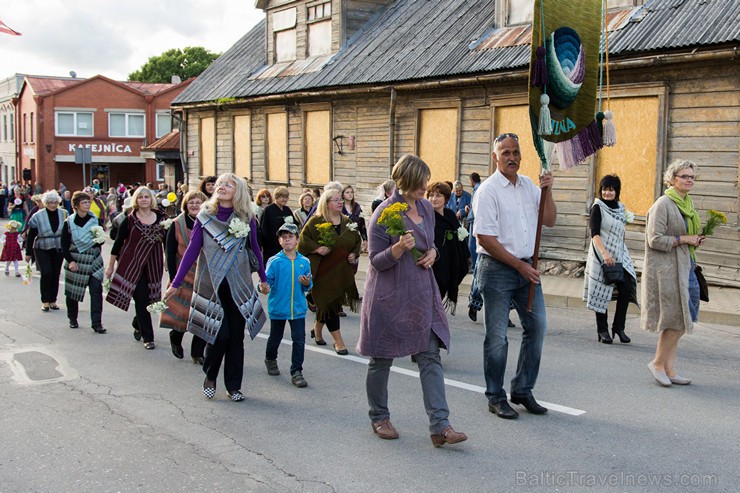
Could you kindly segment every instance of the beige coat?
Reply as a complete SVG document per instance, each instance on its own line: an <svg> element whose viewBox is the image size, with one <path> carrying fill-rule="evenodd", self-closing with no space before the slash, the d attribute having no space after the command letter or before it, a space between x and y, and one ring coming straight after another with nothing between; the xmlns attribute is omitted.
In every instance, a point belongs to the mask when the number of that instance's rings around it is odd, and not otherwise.
<svg viewBox="0 0 740 493"><path fill-rule="evenodd" d="M664 195L655 202L647 213L647 223L645 237L645 255L641 285L641 328L646 331L660 332L666 329L682 330L691 334L693 327L689 310L689 283L690 259L689 246L685 244L676 247L672 247L676 235L687 235L687 228L678 208L669 197Z"/></svg>

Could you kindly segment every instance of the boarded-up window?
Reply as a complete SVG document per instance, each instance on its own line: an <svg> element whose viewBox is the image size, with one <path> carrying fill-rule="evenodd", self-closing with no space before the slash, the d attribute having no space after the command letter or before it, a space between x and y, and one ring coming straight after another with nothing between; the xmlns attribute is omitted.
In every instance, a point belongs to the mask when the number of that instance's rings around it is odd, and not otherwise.
<svg viewBox="0 0 740 493"><path fill-rule="evenodd" d="M268 159L267 168L267 178L269 181L288 182L287 161L287 113L267 113L267 155Z"/></svg>
<svg viewBox="0 0 740 493"><path fill-rule="evenodd" d="M295 7L281 11L272 14L272 28L274 33L275 57L276 62L292 61L296 59L296 32L297 10Z"/></svg>
<svg viewBox="0 0 740 493"><path fill-rule="evenodd" d="M251 119L250 115L238 115L234 117L234 140L233 144L234 154L234 173L240 177L251 178Z"/></svg>
<svg viewBox="0 0 740 493"><path fill-rule="evenodd" d="M526 23L531 23L533 16L533 2L530 0L508 0L508 20L507 25L521 24Z"/></svg>
<svg viewBox="0 0 740 493"><path fill-rule="evenodd" d="M528 104L520 104L522 105L500 106L494 107L494 119L492 141L498 135L505 133L514 133L519 137L519 141L522 158L519 173L528 176L537 184L539 183L539 178L541 167L540 160L534 147L530 122ZM494 162L492 172L496 171ZM491 149L493 152L493 145Z"/></svg>
<svg viewBox="0 0 740 493"><path fill-rule="evenodd" d="M330 128L331 122L329 109L319 111L308 111L304 113L305 129L304 128L305 150L305 182L311 184L324 184L331 180L331 137Z"/></svg>
<svg viewBox="0 0 740 493"><path fill-rule="evenodd" d="M458 149L457 151L458 133L458 108L435 108L433 109L423 109L419 111L419 141L418 152L420 157L429 165L432 175L430 182L439 181L453 181L456 176Z"/></svg>
<svg viewBox="0 0 740 493"><path fill-rule="evenodd" d="M614 173L618 174L621 180L620 199L629 210L639 215L645 215L655 199L657 146L658 139L659 97L655 96L641 97L611 98L611 104L618 138L616 146L602 149L597 155L595 179L596 187L603 176Z"/></svg>
<svg viewBox="0 0 740 493"><path fill-rule="evenodd" d="M308 56L312 57L316 56L327 55L331 53L331 20L324 21L313 23L308 26Z"/></svg>
<svg viewBox="0 0 740 493"><path fill-rule="evenodd" d="M215 157L215 117L206 117L200 119L200 149L199 151L201 176L208 176L215 175L216 166Z"/></svg>

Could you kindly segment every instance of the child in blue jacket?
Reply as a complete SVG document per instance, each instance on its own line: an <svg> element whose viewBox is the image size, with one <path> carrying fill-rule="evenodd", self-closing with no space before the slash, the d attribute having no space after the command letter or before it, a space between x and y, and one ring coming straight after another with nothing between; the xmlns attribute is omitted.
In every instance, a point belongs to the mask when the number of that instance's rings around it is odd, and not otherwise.
<svg viewBox="0 0 740 493"><path fill-rule="evenodd" d="M292 343L292 361L290 370L292 383L297 387L306 387L307 383L302 374L305 348L305 314L307 310L306 294L312 287L310 264L308 259L296 251L298 240L298 230L295 224L285 223L277 231L278 241L282 248L280 252L269 259L266 269L267 282L271 288L268 297L268 312L271 324L269 337L267 342L265 364L269 375L275 376L280 374L277 363L278 349L283 336L286 320L290 323Z"/></svg>

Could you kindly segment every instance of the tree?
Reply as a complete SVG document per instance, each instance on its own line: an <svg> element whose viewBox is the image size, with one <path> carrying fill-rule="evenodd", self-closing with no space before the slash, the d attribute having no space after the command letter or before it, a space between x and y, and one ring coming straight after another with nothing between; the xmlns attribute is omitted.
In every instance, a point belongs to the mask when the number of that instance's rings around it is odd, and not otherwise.
<svg viewBox="0 0 740 493"><path fill-rule="evenodd" d="M182 50L175 48L166 51L160 55L151 57L140 69L129 74L128 80L153 83L170 83L172 75L177 75L183 80L197 76L205 70L220 54L214 53L202 47L187 47Z"/></svg>

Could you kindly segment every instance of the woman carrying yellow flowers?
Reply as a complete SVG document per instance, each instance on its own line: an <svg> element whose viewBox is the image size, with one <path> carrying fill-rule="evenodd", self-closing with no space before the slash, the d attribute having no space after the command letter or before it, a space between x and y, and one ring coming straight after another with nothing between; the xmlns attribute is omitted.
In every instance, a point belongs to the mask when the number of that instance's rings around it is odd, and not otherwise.
<svg viewBox="0 0 740 493"><path fill-rule="evenodd" d="M322 330L325 324L334 340L334 349L338 355L347 355L348 351L341 335L339 314L343 306L348 306L353 312L357 312L359 295L354 278L362 241L356 224L342 214L343 203L340 190L331 189L324 192L319 200L316 212L306 223L301 231L298 247L298 251L309 259L313 278L312 298L317 308L314 328L311 332L311 337L315 339L317 345L325 345L322 335Z"/></svg>
<svg viewBox="0 0 740 493"><path fill-rule="evenodd" d="M431 203L423 198L431 175L429 167L417 156L405 155L394 165L391 176L396 185L396 191L375 210L368 226L368 247L370 262L367 272L361 317L361 333L357 348L358 353L370 357L366 382L366 389L372 430L382 439L398 439L398 433L391 422L388 406L388 381L393 359L413 355L418 363L425 407L430 423L431 441L435 447L465 441L467 437L450 426L443 371L440 359L440 347L449 349L450 333L439 290L431 268L439 255L434 245L435 217Z"/></svg>

